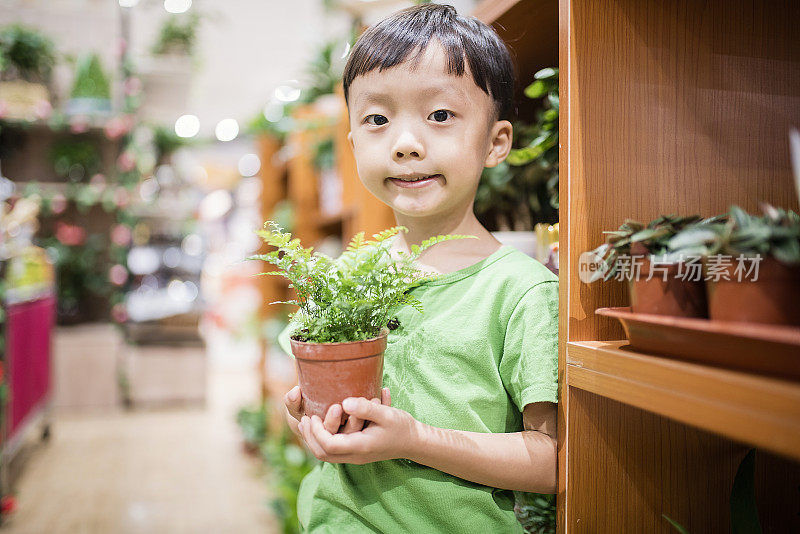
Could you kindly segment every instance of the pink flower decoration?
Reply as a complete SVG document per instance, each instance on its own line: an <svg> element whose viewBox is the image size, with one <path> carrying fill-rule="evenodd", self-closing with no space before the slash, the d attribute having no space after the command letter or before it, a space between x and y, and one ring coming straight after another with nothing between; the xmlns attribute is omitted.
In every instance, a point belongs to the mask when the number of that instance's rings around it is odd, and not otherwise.
<svg viewBox="0 0 800 534"><path fill-rule="evenodd" d="M136 161L133 156L129 151L124 151L119 157L117 161L117 165L119 169L123 172L128 172L134 169L136 165Z"/></svg>
<svg viewBox="0 0 800 534"><path fill-rule="evenodd" d="M99 173L93 176L90 180L90 184L97 187L103 187L107 184L106 178L103 174Z"/></svg>
<svg viewBox="0 0 800 534"><path fill-rule="evenodd" d="M129 192L123 187L117 187L114 193L114 198L116 206L121 209L124 208L129 204L130 198Z"/></svg>
<svg viewBox="0 0 800 534"><path fill-rule="evenodd" d="M70 122L70 131L76 134L83 133L87 131L89 126L89 122L87 118L83 116L75 116Z"/></svg>
<svg viewBox="0 0 800 534"><path fill-rule="evenodd" d="M108 273L109 279L114 285L121 286L127 281L128 277L128 271L123 265L119 264L115 264L110 268Z"/></svg>
<svg viewBox="0 0 800 534"><path fill-rule="evenodd" d="M122 224L117 224L112 228L111 233L111 239L113 243L117 245L122 247L126 246L130 243L132 235L130 229L126 226Z"/></svg>
<svg viewBox="0 0 800 534"><path fill-rule="evenodd" d="M37 118L41 120L45 120L49 118L52 114L53 109L51 104L49 101L42 99L37 102L34 107L34 114Z"/></svg>
<svg viewBox="0 0 800 534"><path fill-rule="evenodd" d="M142 83L139 77L130 77L124 81L123 89L126 96L136 96L141 92L142 88Z"/></svg>
<svg viewBox="0 0 800 534"><path fill-rule="evenodd" d="M111 310L111 315L113 320L118 323L123 323L128 319L128 315L126 307L123 303L118 303L113 306Z"/></svg>
<svg viewBox="0 0 800 534"><path fill-rule="evenodd" d="M60 221L57 223L56 234L56 238L63 244L69 246L78 246L84 244L86 239L86 230L80 226L68 224Z"/></svg>
<svg viewBox="0 0 800 534"><path fill-rule="evenodd" d="M5 495L0 498L0 512L4 515L12 513L16 511L17 506L17 502L15 497L11 495Z"/></svg>
<svg viewBox="0 0 800 534"><path fill-rule="evenodd" d="M115 140L128 132L130 128L130 122L126 117L115 117L109 120L106 124L104 130L107 138L111 140Z"/></svg>
<svg viewBox="0 0 800 534"><path fill-rule="evenodd" d="M60 214L64 212L67 206L67 198L62 194L58 193L53 196L51 203L51 211L55 214Z"/></svg>

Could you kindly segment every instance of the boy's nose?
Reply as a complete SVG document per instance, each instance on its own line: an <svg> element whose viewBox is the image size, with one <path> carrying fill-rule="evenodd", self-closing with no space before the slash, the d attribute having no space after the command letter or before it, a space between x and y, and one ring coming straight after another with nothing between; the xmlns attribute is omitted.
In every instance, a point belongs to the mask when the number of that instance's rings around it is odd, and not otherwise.
<svg viewBox="0 0 800 534"><path fill-rule="evenodd" d="M403 160L408 158L421 159L425 157L424 148L422 144L411 132L405 131L399 136L394 145L393 150L393 158L396 160Z"/></svg>

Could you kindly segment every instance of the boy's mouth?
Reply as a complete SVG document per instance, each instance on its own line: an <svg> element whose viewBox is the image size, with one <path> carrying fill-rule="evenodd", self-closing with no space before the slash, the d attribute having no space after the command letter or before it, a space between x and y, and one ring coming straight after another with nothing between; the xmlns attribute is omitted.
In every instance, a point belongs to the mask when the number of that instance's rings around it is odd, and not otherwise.
<svg viewBox="0 0 800 534"><path fill-rule="evenodd" d="M428 175L422 174L410 174L394 177L390 177L389 180L396 185L400 187L421 187L434 181L438 177L442 177L441 174Z"/></svg>

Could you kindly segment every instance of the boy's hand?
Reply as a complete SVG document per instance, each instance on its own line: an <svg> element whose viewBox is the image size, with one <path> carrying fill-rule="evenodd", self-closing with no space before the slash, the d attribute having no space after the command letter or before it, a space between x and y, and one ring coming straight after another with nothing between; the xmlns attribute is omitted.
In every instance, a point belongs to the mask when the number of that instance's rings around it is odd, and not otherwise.
<svg viewBox="0 0 800 534"><path fill-rule="evenodd" d="M419 423L408 413L390 406L390 397L388 389L384 387L381 404L375 398L371 402L364 398L349 398L344 401L342 407L349 417L368 422L362 430L338 433L331 430L338 419L335 412L331 413L338 404L330 409L324 422L317 416L303 416L298 428L304 440L314 455L320 460L331 463L340 463L363 464L383 460L407 457L419 436Z"/></svg>
<svg viewBox="0 0 800 534"><path fill-rule="evenodd" d="M354 415L350 415L342 426L343 413L341 405L335 404L329 408L323 423L325 428L332 434L337 432L350 433L362 430L365 421ZM284 397L284 403L289 415L299 423L305 414L300 387L299 384L287 392ZM389 405L391 401L388 388L383 388L380 402L376 397L373 402Z"/></svg>
<svg viewBox="0 0 800 534"><path fill-rule="evenodd" d="M285 406L289 415L299 422L302 418L304 414L304 410L302 402L302 397L300 387L299 385L294 387L285 394L284 401Z"/></svg>

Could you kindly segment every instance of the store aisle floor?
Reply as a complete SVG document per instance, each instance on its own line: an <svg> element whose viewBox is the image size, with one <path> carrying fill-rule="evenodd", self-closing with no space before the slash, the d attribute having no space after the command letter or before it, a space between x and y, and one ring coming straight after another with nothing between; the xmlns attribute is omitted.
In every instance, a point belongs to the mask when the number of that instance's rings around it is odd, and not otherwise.
<svg viewBox="0 0 800 534"><path fill-rule="evenodd" d="M234 417L237 408L253 399L255 373L249 370L213 370L209 372L208 401L206 407L152 411L117 412L109 414L79 415L55 414L51 441L34 452L28 461L18 487L18 510L3 531L11 533L51 534L114 533L267 533L277 531L267 505L267 487L259 471L259 462L244 455Z"/></svg>

